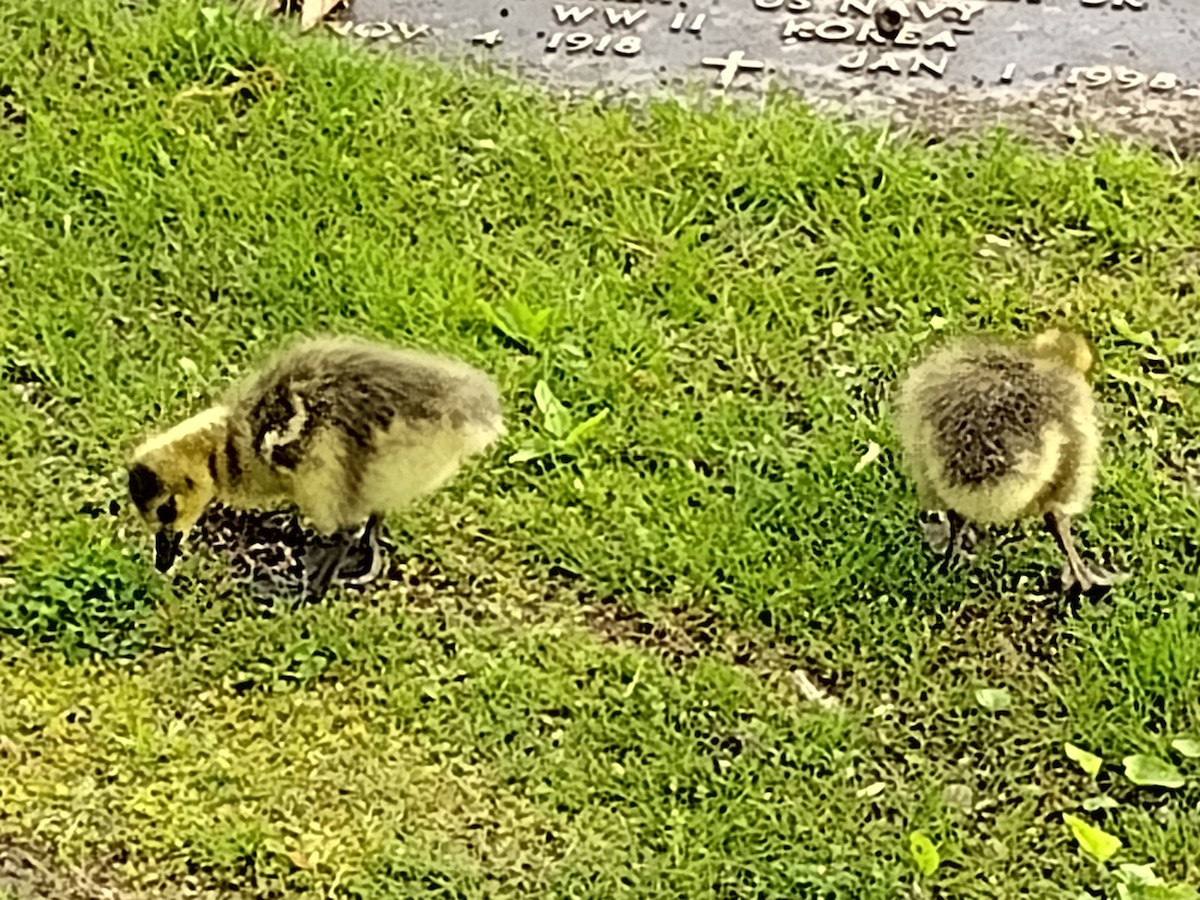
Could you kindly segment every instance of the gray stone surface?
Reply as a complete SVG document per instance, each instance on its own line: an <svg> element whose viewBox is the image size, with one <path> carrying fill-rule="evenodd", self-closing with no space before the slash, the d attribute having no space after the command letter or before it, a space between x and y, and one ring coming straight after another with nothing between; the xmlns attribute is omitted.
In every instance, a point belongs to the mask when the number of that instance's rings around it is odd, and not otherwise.
<svg viewBox="0 0 1200 900"><path fill-rule="evenodd" d="M349 40L385 48L494 61L572 88L658 93L694 81L726 95L752 95L769 86L797 89L811 101L855 113L872 110L917 121L929 109L964 123L1037 108L1057 133L1069 132L1080 117L1119 123L1121 130L1146 131L1161 145L1183 152L1198 144L1189 121L1200 107L1200 53L1191 52L1200 36L1200 0L907 0L907 29L888 40L873 27L872 7L886 0L604 0L561 4L546 0L353 0L346 17L327 26Z"/></svg>

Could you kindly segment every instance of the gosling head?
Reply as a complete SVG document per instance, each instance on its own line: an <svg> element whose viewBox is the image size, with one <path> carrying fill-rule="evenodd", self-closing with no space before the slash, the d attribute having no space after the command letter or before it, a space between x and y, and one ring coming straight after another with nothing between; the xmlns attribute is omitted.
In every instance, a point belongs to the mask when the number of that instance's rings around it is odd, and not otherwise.
<svg viewBox="0 0 1200 900"><path fill-rule="evenodd" d="M1085 338L1078 334L1057 329L1050 329L1036 336L1031 343L1032 350L1037 356L1060 362L1081 375L1087 375L1094 363L1094 354L1091 346Z"/></svg>
<svg viewBox="0 0 1200 900"><path fill-rule="evenodd" d="M149 530L155 534L155 566L161 572L168 571L177 557L182 538L196 523L216 497L217 491L214 454L224 435L224 416L222 410L210 410L184 422L164 434L148 439L132 452L127 462L129 492L132 501Z"/></svg>

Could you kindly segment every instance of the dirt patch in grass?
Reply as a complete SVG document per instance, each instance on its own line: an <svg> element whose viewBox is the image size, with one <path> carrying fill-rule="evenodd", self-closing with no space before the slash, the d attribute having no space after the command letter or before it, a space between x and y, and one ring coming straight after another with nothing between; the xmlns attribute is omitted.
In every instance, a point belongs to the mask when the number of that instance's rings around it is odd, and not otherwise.
<svg viewBox="0 0 1200 900"><path fill-rule="evenodd" d="M6 900L150 900L150 896L121 885L112 871L112 859L87 866L67 866L57 860L54 853L43 847L0 838L0 896Z"/></svg>
<svg viewBox="0 0 1200 900"><path fill-rule="evenodd" d="M578 597L579 609L586 626L608 643L633 646L660 656L675 665L704 656L714 657L751 670L789 696L828 708L837 707L839 694L846 686L850 673L836 670L828 661L808 656L798 651L790 640L777 640L730 627L710 612L675 606L664 616L651 618L620 597L582 594Z"/></svg>
<svg viewBox="0 0 1200 900"><path fill-rule="evenodd" d="M545 576L522 572L522 589L500 601L495 588L506 579L502 573L453 573L437 561L420 555L391 552L381 575L367 586L347 588L373 605L388 602L384 595L392 591L402 594L406 609L451 610L477 621L507 614L526 624L578 611L586 628L610 643L635 646L661 656L674 664L712 654L789 685L804 698L828 705L834 703L832 695L845 677L824 661L805 657L786 639L777 640L732 629L711 612L676 606L667 615L652 619L620 595L603 596L582 586L578 577L556 566ZM292 517L277 513L250 513L214 508L202 521L190 543L217 559L232 581L251 583L256 603L269 610L292 605L301 595L305 531Z"/></svg>
<svg viewBox="0 0 1200 900"><path fill-rule="evenodd" d="M1027 678L1033 668L1046 673L1059 663L1064 635L1061 624L1069 609L1067 601L1052 594L1032 594L1015 604L984 602L966 603L935 618L931 627L930 646L935 649L930 673L955 679L973 678L988 682L1005 681L1014 676Z"/></svg>
<svg viewBox="0 0 1200 900"><path fill-rule="evenodd" d="M835 707L851 676L828 660L811 656L798 649L795 641L731 627L710 611L678 606L654 619L636 608L628 597L600 594L583 586L578 577L555 566L547 576L522 572L519 591L511 590L511 579L501 572L454 572L435 559L393 551L381 575L368 585L346 589L371 606L387 605L394 596L407 610L457 614L473 621L512 619L514 628L561 617L579 618L583 626L607 643L640 648L677 666L707 655L753 671L791 698L828 707ZM206 518L192 543L217 559L232 581L251 583L257 607L269 615L285 610L300 600L304 531L293 519L274 514L239 513L217 509Z"/></svg>

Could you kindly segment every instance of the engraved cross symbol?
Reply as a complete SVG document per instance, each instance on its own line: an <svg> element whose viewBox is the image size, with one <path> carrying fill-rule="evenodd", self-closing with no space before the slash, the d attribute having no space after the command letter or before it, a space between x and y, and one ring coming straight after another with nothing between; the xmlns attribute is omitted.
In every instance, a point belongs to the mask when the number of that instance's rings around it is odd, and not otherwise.
<svg viewBox="0 0 1200 900"><path fill-rule="evenodd" d="M702 64L706 66L722 68L718 79L722 87L728 88L739 71L743 69L759 70L764 68L764 62L756 60L745 60L745 51L737 50L730 53L727 58L702 58Z"/></svg>

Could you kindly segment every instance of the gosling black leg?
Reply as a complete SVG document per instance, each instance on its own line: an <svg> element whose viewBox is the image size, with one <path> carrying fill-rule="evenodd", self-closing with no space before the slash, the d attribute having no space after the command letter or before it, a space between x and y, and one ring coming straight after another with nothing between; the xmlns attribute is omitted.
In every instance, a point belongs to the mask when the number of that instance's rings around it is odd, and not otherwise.
<svg viewBox="0 0 1200 900"><path fill-rule="evenodd" d="M320 547L315 553L311 551L307 555L305 570L306 592L310 600L318 601L325 595L338 568L344 562L351 545L348 535L344 532L338 532L333 536L331 541ZM310 574L309 565L313 566Z"/></svg>
<svg viewBox="0 0 1200 900"><path fill-rule="evenodd" d="M947 517L949 528L949 535L945 552L938 570L943 573L948 572L954 559L958 554L961 546L965 521L959 514L952 510L947 510Z"/></svg>
<svg viewBox="0 0 1200 900"><path fill-rule="evenodd" d="M378 516L372 515L364 527L362 534L355 545L355 550L360 550L366 558L366 567L360 565L351 570L339 569L337 575L339 580L348 584L363 585L377 578L383 566L383 556L379 534L380 525Z"/></svg>
<svg viewBox="0 0 1200 900"><path fill-rule="evenodd" d="M1099 568L1088 566L1079 555L1072 539L1070 517L1057 515L1052 510L1044 515L1047 528L1053 535L1060 550L1066 557L1062 578L1062 589L1068 591L1077 585L1082 593L1089 593L1097 587L1112 585L1116 579L1114 574Z"/></svg>
<svg viewBox="0 0 1200 900"><path fill-rule="evenodd" d="M372 581L379 577L385 567L386 557L385 543L381 534L381 525L377 517L373 516L365 537L368 543L371 563L369 571L362 577L364 582Z"/></svg>

